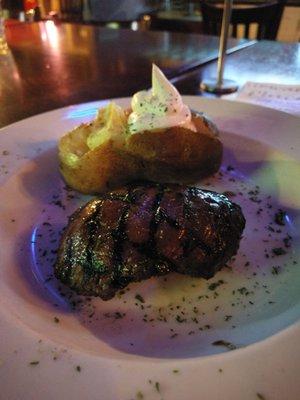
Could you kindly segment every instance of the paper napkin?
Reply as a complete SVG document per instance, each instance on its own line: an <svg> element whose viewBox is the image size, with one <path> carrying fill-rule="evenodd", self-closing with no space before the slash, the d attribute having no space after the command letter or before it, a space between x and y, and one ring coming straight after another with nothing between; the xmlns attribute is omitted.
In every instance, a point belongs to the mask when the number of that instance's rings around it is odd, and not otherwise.
<svg viewBox="0 0 300 400"><path fill-rule="evenodd" d="M247 82L238 92L230 95L224 96L222 97L228 99L252 103L262 105L296 115L300 116L300 85L290 85L266 83L251 82Z"/></svg>

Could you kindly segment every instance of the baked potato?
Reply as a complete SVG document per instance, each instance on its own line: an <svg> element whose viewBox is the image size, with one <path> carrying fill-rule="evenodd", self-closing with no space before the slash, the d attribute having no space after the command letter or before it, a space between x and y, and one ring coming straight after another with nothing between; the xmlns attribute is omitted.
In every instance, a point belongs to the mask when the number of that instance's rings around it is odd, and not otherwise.
<svg viewBox="0 0 300 400"><path fill-rule="evenodd" d="M104 109L100 110L95 120L89 124L82 124L61 138L59 145L60 170L67 184L73 188L83 193L90 194L100 193L138 179L169 182L194 182L199 179L214 173L219 169L222 158L222 145L218 137L217 127L202 114L193 112L191 117L197 131L181 127L175 127L150 131L145 131L133 134L129 133L127 127L127 118L130 110L125 111L115 104L111 103Z"/></svg>
<svg viewBox="0 0 300 400"><path fill-rule="evenodd" d="M124 144L126 129L126 122L127 118L125 112L118 106L114 103L110 103L108 107L101 109L93 122L89 124L82 124L62 137L58 145L60 166L60 170L67 184L74 189L86 194L94 194L103 192L110 188L113 188L126 183L134 178L138 174L140 161L130 154L125 151Z"/></svg>

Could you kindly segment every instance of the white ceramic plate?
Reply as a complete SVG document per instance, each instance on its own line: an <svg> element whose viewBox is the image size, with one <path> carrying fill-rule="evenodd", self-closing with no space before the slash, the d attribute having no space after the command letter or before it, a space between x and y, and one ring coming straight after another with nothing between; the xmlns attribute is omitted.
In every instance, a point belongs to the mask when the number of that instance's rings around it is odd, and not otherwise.
<svg viewBox="0 0 300 400"><path fill-rule="evenodd" d="M0 290L1 357L0 361L1 399L99 399L103 400L130 399L183 399L290 400L299 398L300 383L298 373L300 366L299 326L300 304L299 232L300 224L300 142L299 119L270 109L233 102L186 97L185 101L194 109L205 112L212 117L220 128L225 150L221 173L198 185L222 192L229 191L233 201L242 205L247 224L238 255L234 261L208 282L174 274L164 278L153 278L140 284L132 284L126 293L108 302L98 300L81 300L59 284L51 275L59 233L67 221L67 215L89 198L67 190L59 175L56 151L57 140L64 132L93 117L97 108L107 102L92 103L69 107L33 117L2 129L0 137L1 154L0 223L1 257ZM119 99L121 106L128 105L128 99Z"/></svg>

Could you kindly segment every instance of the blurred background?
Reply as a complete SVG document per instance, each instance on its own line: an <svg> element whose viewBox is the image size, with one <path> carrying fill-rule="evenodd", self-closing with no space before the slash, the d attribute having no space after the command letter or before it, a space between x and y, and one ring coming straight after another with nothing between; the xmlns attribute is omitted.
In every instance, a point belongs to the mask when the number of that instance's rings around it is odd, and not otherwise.
<svg viewBox="0 0 300 400"><path fill-rule="evenodd" d="M204 1L195 0L69 0L2 0L2 16L11 23L21 21L53 20L57 22L68 22L86 24L92 24L114 28L127 28L135 30L158 30L214 34L219 32L210 32L203 20L203 14L205 10L203 6ZM283 8L279 23L279 28L276 34L276 40L290 42L296 42L300 40L300 0L279 0ZM265 4L276 3L276 1L252 0L238 0L234 2L234 7L251 9ZM231 35L240 38L245 36L251 39L257 37L258 28L256 23L252 23L246 36L242 26L237 26L236 31L231 30ZM208 3L217 8L222 8L222 3L212 0ZM262 8L255 13L267 13Z"/></svg>

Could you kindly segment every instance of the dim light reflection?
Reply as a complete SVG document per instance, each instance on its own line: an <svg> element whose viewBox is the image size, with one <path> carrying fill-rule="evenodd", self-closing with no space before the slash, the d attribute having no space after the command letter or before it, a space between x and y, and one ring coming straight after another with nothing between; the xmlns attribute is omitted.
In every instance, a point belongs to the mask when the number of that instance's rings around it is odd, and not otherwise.
<svg viewBox="0 0 300 400"><path fill-rule="evenodd" d="M15 81L20 82L21 80L19 72L16 70L14 71L13 72L13 77Z"/></svg>
<svg viewBox="0 0 300 400"><path fill-rule="evenodd" d="M138 29L138 22L137 21L133 21L131 24L131 29L135 31L139 30Z"/></svg>
<svg viewBox="0 0 300 400"><path fill-rule="evenodd" d="M4 73L0 74L0 82L2 87L2 85L6 86L7 84L7 80L6 71L12 72L11 73L13 80L17 85L21 85L22 84L22 80L19 72L18 65L15 61L15 59L12 52L10 50L5 56L2 61L2 65L4 70Z"/></svg>
<svg viewBox="0 0 300 400"><path fill-rule="evenodd" d="M88 38L89 34L88 30L84 27L81 27L79 31L79 35L83 38Z"/></svg>
<svg viewBox="0 0 300 400"><path fill-rule="evenodd" d="M124 59L118 59L117 64L117 69L118 73L122 75L126 73L126 62L125 64Z"/></svg>
<svg viewBox="0 0 300 400"><path fill-rule="evenodd" d="M300 46L297 46L297 56L296 57L297 63L300 67Z"/></svg>
<svg viewBox="0 0 300 400"><path fill-rule="evenodd" d="M60 49L59 48L59 36L57 28L54 22L52 21L46 21L45 24L41 25L41 35L42 41L47 42L48 42L51 47L56 50Z"/></svg>
<svg viewBox="0 0 300 400"><path fill-rule="evenodd" d="M74 54L78 54L88 56L90 51L89 45L87 45L87 41L90 41L90 38L91 30L85 27L81 27L75 30L73 25L71 24L67 24L64 26L65 34L67 39L64 43L65 46L68 51Z"/></svg>
<svg viewBox="0 0 300 400"><path fill-rule="evenodd" d="M106 106L109 102L109 100L103 100L105 101L101 101L91 104L83 104L76 106L72 106L71 110L66 110L68 111L64 114L63 119L89 119L94 118L99 108Z"/></svg>

